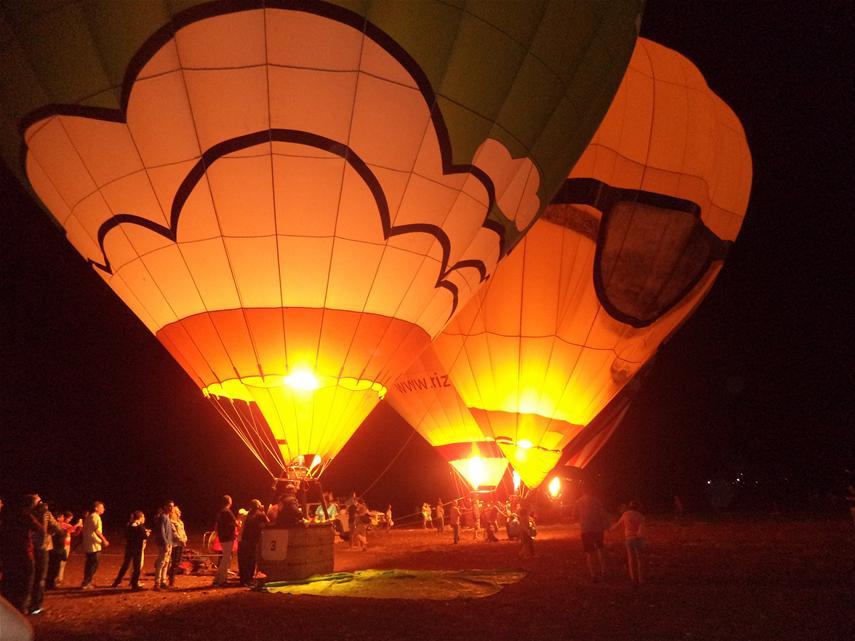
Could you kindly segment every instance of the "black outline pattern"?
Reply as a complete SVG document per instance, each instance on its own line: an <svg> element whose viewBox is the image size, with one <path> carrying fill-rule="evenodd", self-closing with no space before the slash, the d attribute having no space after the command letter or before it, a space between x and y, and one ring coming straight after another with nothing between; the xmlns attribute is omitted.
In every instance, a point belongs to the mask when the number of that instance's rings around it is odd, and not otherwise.
<svg viewBox="0 0 855 641"><path fill-rule="evenodd" d="M65 104L49 104L31 112L19 120L19 130L23 138L29 127L46 118L61 115L77 116L104 121L127 124L127 109L134 82L145 65L182 27L207 18L250 10L273 8L305 12L326 17L354 28L373 40L404 67L416 83L428 107L440 150L443 175L469 173L482 183L489 197L483 227L499 235L498 259L506 253L505 226L489 217L495 206L495 187L487 174L473 164L453 164L449 133L437 103L436 96L425 73L413 58L390 36L358 14L347 9L318 0L216 0L180 12L147 39L130 61L123 80L120 109L115 109ZM123 223L138 225L176 242L178 224L182 207L192 189L204 174L206 166L223 155L250 146L273 140L300 142L321 148L343 157L357 170L369 186L378 204L385 238L406 233L421 232L433 235L443 248L442 264L435 286L447 289L453 296L451 315L458 306L458 289L447 277L454 271L470 267L478 270L481 283L487 278L486 265L479 259L462 260L449 267L450 240L441 228L430 224L391 225L387 203L379 182L364 162L345 145L308 132L280 129L268 129L219 143L206 151L184 180L174 197L169 228L133 214L118 214L103 223L98 233L98 240L104 259L104 263L88 260L94 266L110 273L110 265L103 248L104 237L111 229ZM27 143L22 146L22 161L26 159Z"/></svg>
<svg viewBox="0 0 855 641"><path fill-rule="evenodd" d="M615 319L637 328L647 327L677 306L703 278L713 263L725 259L732 242L721 239L702 222L700 206L691 201L667 195L641 190L616 188L594 178L568 178L550 204L579 204L591 206L602 211L602 217L599 227L594 263L594 285L599 300L604 309ZM602 272L603 249L613 208L620 202L632 202L691 215L697 219L700 226L700 232L710 251L705 265L670 302L664 305L654 317L646 320L639 319L620 310L609 299ZM545 219L550 220L547 212Z"/></svg>

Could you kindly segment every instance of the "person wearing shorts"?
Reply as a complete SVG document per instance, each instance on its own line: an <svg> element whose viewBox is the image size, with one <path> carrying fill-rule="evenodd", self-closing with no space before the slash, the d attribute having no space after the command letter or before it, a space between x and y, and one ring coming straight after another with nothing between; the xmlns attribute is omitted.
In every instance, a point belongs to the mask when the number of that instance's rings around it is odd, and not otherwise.
<svg viewBox="0 0 855 641"><path fill-rule="evenodd" d="M604 532L608 525L608 517L601 502L591 494L589 487L583 485L581 498L578 499L573 508L573 517L580 523L581 539L591 580L596 583L605 575L605 564L602 551L603 547L603 538Z"/></svg>
<svg viewBox="0 0 855 641"><path fill-rule="evenodd" d="M615 524L609 529L614 529L623 526L624 530L625 545L627 553L627 563L628 573L631 581L638 583L643 582L641 552L645 544L644 537L644 516L639 512L640 506L636 501L632 501Z"/></svg>

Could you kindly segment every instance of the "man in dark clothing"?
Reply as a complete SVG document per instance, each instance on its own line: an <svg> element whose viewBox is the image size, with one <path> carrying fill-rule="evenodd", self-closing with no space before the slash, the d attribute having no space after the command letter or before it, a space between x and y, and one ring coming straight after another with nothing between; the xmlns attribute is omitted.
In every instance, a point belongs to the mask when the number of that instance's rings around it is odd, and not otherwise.
<svg viewBox="0 0 855 641"><path fill-rule="evenodd" d="M2 557L3 577L0 586L0 594L22 613L27 613L30 605L30 595L33 585L34 569L34 553L31 535L39 532L44 533L44 525L35 518L32 512L36 502L36 496L26 495L17 501L15 508L7 510L0 532L0 553Z"/></svg>
<svg viewBox="0 0 855 641"><path fill-rule="evenodd" d="M246 518L242 531L238 549L238 563L241 586L252 586L256 568L257 552L262 530L270 522L264 511L262 503L255 498L251 503L251 509Z"/></svg>
<svg viewBox="0 0 855 641"><path fill-rule="evenodd" d="M225 586L228 580L228 573L231 563L231 558L234 546L236 523L236 518L231 509L232 501L230 495L224 495L222 499L222 508L218 514L216 524L216 531L218 540L222 548L222 555L213 586Z"/></svg>
<svg viewBox="0 0 855 641"><path fill-rule="evenodd" d="M353 545L353 532L356 521L357 503L356 491L353 491L346 504L348 517L348 538L351 548Z"/></svg>
<svg viewBox="0 0 855 641"><path fill-rule="evenodd" d="M35 495L36 504L33 510L33 516L43 525L41 529L32 533L34 561L34 575L29 608L30 614L38 615L42 612L48 565L49 555L53 548L53 535L60 531L59 525L51 513L47 504L43 502L39 496Z"/></svg>
<svg viewBox="0 0 855 641"><path fill-rule="evenodd" d="M302 521L302 511L296 496L296 490L294 486L289 484L284 487L283 493L278 500L278 508L276 514L275 526L281 528L288 528L298 526Z"/></svg>
<svg viewBox="0 0 855 641"><path fill-rule="evenodd" d="M126 543L124 559L116 578L112 584L114 588L119 586L128 568L132 565L131 587L132 591L139 591L143 589L139 582L141 570L144 545L151 532L144 527L145 519L142 511L138 510L132 513L131 518L126 528Z"/></svg>

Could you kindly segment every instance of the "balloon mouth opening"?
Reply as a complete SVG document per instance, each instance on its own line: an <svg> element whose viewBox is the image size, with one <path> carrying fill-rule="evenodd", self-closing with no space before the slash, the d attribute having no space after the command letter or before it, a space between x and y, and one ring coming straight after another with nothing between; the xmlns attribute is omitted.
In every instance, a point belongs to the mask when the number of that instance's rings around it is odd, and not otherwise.
<svg viewBox="0 0 855 641"><path fill-rule="evenodd" d="M509 461L503 457L493 457L471 456L467 458L448 461L452 466L469 485L474 490L492 490L496 488L504 475Z"/></svg>
<svg viewBox="0 0 855 641"><path fill-rule="evenodd" d="M387 388L378 382L350 377L338 377L321 375L310 370L301 369L292 371L284 375L253 376L231 379L208 385L201 390L206 397L221 397L248 402L256 401L255 393L263 391L289 393L299 396L310 396L319 391L339 388L352 392L374 392L380 400L386 395Z"/></svg>

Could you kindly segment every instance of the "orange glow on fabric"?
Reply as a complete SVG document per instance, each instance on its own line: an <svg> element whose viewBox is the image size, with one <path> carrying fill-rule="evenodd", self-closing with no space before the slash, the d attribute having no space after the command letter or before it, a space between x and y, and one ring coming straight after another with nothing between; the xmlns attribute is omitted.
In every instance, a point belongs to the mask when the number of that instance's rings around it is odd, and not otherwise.
<svg viewBox="0 0 855 641"><path fill-rule="evenodd" d="M35 65L23 55L20 75L45 76L43 91L35 78L0 88L0 103L15 106L7 122L21 122L21 140L5 146L26 180L80 254L160 341L272 475L294 462L322 460L308 467L320 474L394 382L484 282L545 208L607 108L631 53L642 2L622 0L576 12L573 1L542 7L519 2L460 8L444 2L392 3L381 11L320 1L245 7L245 3L178 3L182 9L147 12L107 11L101 3L27 4L12 31L26 46L7 46L10 57L44 48L44 60ZM71 48L56 65L57 41ZM507 24L518 25L519 37L507 37ZM550 99L530 101L535 89ZM39 26L49 12L51 31Z"/></svg>
<svg viewBox="0 0 855 641"><path fill-rule="evenodd" d="M662 341L678 329L705 296L720 270L729 244L736 238L746 210L751 181L751 159L741 125L730 109L710 91L698 70L680 54L643 39L638 42L629 69L599 130L552 203L519 245L431 346L484 435L494 438L528 488L540 486L569 444L584 436L587 426L655 353ZM581 460L587 463L614 430L590 441Z"/></svg>
<svg viewBox="0 0 855 641"><path fill-rule="evenodd" d="M496 487L507 469L508 461L495 442L486 436L471 415L446 374L430 345L409 368L391 387L385 399L421 436L425 438L465 481L473 489Z"/></svg>

